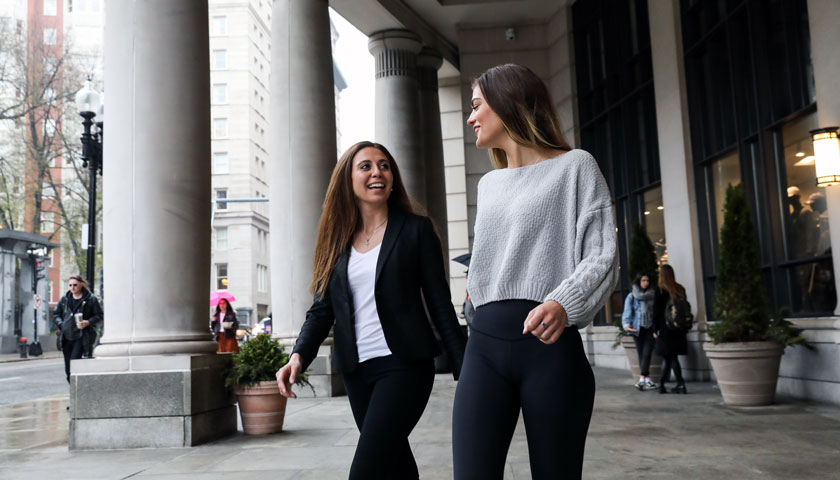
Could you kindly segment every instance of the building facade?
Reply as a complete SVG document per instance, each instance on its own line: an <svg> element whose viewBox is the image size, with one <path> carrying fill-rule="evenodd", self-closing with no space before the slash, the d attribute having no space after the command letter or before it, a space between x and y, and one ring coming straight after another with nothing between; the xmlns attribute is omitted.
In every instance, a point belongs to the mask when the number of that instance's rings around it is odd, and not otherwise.
<svg viewBox="0 0 840 480"><path fill-rule="evenodd" d="M449 225L447 197L465 199L467 243L449 228L442 236L447 245L468 246L474 220L477 180L491 168L486 152L477 150L467 125L472 78L494 65L511 61L528 66L548 83L570 143L596 153L616 201L620 239L632 224L643 224L659 246L660 260L673 265L698 315L685 362L690 378L707 381L713 376L702 350L713 286L720 185L741 181L747 187L759 236L768 293L777 306L788 306L816 350L789 349L783 358L778 391L801 398L836 403L840 395L840 324L830 288L838 262L825 245L840 247L840 223L827 221L827 212L840 211L840 195L836 186L816 191L811 185L806 129L840 124L840 93L835 89L840 67L834 48L840 41L840 3L831 0L759 1L634 0L620 4L604 0L548 1L450 0L275 0L271 5L270 137L268 141L271 238L268 244L275 334L291 342L297 335L312 299L309 292L314 236L337 147L332 133L335 124L334 79L328 10L330 6L369 37L369 51L376 58L375 140L387 145L398 159L410 194L421 201L439 225ZM212 274L200 268L184 276L183 267L209 264L211 245L204 218L211 216L211 126L215 113L207 99L226 100L208 79L211 19L205 4L133 1L130 6L107 4L105 72L109 83L109 116L114 125L106 139L105 245L120 245L120 249L105 249L105 275L109 280L109 324L95 359L78 363L72 388L98 402L113 402L102 376L121 381L120 395L132 394L132 401L109 412L131 436L110 436L103 419L72 416L70 448L114 448L147 444L192 445L235 430L234 408L224 397L196 403L198 391L217 391L222 362L207 334L207 287ZM611 307L581 333L592 364L626 369L625 354L611 349L615 326L604 325L617 311ZM334 392L336 376L328 364L332 342L326 341L309 377L325 393ZM808 207L819 235L798 236L795 217ZM154 303L165 314L148 318L148 279L155 279ZM161 392L171 392L178 409L157 409ZM461 167L465 184L442 190L447 173L460 176ZM140 427L150 420L161 426L153 441ZM459 96L461 135L457 135L452 105ZM167 171L158 182L147 182L143 171ZM143 387L152 379L160 384L153 397ZM120 201L142 192L145 202ZM160 126L159 116L180 118ZM626 265L626 240L621 254Z"/></svg>

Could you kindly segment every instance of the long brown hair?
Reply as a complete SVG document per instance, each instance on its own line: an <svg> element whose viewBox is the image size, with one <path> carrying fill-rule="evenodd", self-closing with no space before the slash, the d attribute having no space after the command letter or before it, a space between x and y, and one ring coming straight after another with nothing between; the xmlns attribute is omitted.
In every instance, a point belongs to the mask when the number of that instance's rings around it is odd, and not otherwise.
<svg viewBox="0 0 840 480"><path fill-rule="evenodd" d="M378 149L388 160L393 177L393 185L387 202L389 210L398 210L407 213L414 213L414 208L403 183L399 169L392 155L383 145L368 141L361 141L350 147L341 157L333 170L323 205L323 211L319 225L314 255L313 277L310 289L313 294L322 294L326 288L332 270L338 258L347 248L354 233L361 227L361 216L357 205L352 183L353 158L363 149L370 147Z"/></svg>
<svg viewBox="0 0 840 480"><path fill-rule="evenodd" d="M514 64L505 64L491 68L479 76L472 84L473 88L478 85L488 105L499 117L507 133L517 143L531 148L545 149L572 150L561 132L561 126L545 83L532 71L526 67ZM503 149L491 148L490 153L491 160L495 168L507 168L507 157Z"/></svg>
<svg viewBox="0 0 840 480"><path fill-rule="evenodd" d="M668 291L671 296L672 297L678 296L686 299L686 292L683 286L676 282L673 267L667 264L660 266L658 285L662 288Z"/></svg>

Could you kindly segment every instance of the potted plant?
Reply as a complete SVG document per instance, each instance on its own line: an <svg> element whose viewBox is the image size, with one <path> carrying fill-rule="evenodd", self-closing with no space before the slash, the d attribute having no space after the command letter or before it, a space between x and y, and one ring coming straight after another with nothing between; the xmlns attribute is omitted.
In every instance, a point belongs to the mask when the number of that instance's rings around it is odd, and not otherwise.
<svg viewBox="0 0 840 480"><path fill-rule="evenodd" d="M773 402L781 357L787 345L808 345L798 329L784 318L787 309L772 316L762 279L755 233L743 185L727 187L724 209L724 221L720 231L720 243L713 311L716 321L707 325L707 332L713 343L705 343L704 348L719 384L724 402L730 405L747 406L767 405Z"/></svg>
<svg viewBox="0 0 840 480"><path fill-rule="evenodd" d="M641 224L635 224L631 237L629 257L629 270L630 275L627 282L632 283L637 273L644 272L650 276L651 285L657 285L657 278L658 265L654 247L645 230ZM622 344L630 366L631 375L634 380L640 377L640 368L636 344L631 334L624 330L621 317L614 317L613 324L617 327L616 338L613 348ZM660 382L662 358L654 352L651 358L650 375L654 382Z"/></svg>
<svg viewBox="0 0 840 480"><path fill-rule="evenodd" d="M226 385L233 388L237 398L243 427L245 434L267 434L281 431L283 425L287 398L281 395L275 379L276 372L289 361L289 356L282 345L269 334L259 334L243 344L239 352L232 354L232 365L227 375ZM307 374L298 375L296 384L312 387L307 380Z"/></svg>

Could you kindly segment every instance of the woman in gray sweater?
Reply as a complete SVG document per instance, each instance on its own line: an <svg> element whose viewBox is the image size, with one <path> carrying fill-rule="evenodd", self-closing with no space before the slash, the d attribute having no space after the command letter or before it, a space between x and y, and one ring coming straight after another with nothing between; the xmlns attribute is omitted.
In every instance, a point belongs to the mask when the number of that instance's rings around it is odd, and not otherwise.
<svg viewBox="0 0 840 480"><path fill-rule="evenodd" d="M583 150L572 150L563 137L546 85L528 68L511 64L493 67L474 81L468 124L475 129L477 147L488 149L495 168L479 181L474 243L467 288L476 308L454 404L453 421L454 474L456 479L502 479L507 452L521 409L526 429L532 477L536 479L581 478L584 447L593 405L596 384L577 329L587 326L612 292L617 279L617 253L613 206L607 186L594 158Z"/></svg>

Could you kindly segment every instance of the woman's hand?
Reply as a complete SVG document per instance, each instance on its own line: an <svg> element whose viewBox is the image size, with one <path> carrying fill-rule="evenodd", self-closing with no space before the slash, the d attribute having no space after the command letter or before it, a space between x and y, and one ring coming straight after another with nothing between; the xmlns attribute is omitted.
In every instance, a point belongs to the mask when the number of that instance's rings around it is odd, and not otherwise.
<svg viewBox="0 0 840 480"><path fill-rule="evenodd" d="M295 383L297 375L302 371L302 365L298 352L291 355L288 363L276 372L277 383L281 393L284 397L291 398L296 398L296 396L292 390L291 385Z"/></svg>
<svg viewBox="0 0 840 480"><path fill-rule="evenodd" d="M628 325L625 325L624 328L625 331L630 332L637 332L638 330L633 328Z"/></svg>
<svg viewBox="0 0 840 480"><path fill-rule="evenodd" d="M78 327L79 329L83 329L89 326L90 324L91 323L87 320L83 320L79 322Z"/></svg>
<svg viewBox="0 0 840 480"><path fill-rule="evenodd" d="M564 307L554 300L549 300L530 311L524 323L523 335L529 332L538 338L545 344L552 344L561 336L567 324L568 320Z"/></svg>

